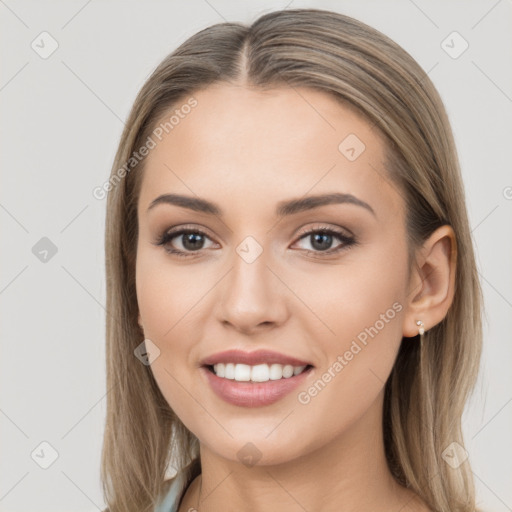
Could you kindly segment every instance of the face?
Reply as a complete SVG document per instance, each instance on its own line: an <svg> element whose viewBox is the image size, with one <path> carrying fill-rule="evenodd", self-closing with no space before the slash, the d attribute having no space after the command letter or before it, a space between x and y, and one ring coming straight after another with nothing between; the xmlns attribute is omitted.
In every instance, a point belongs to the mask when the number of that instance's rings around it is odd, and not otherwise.
<svg viewBox="0 0 512 512"><path fill-rule="evenodd" d="M340 439L361 424L358 435L368 436L362 420L381 403L384 384L394 363L403 332L404 303L407 297L407 255L404 202L383 168L384 140L354 111L318 90L280 88L265 92L234 85L214 85L194 95L198 104L153 148L148 156L138 204L139 233L136 269L137 297L145 336L161 351L150 367L167 402L203 445L227 460L240 461L250 441L256 448L260 464L273 464L291 460ZM199 211L160 198L170 194L203 199L217 207ZM346 201L299 203L305 198L329 194ZM216 363L217 375L203 363ZM235 353L219 354L228 350L243 352L238 360ZM289 377L290 365L298 375ZM250 358L259 352L262 358Z"/></svg>

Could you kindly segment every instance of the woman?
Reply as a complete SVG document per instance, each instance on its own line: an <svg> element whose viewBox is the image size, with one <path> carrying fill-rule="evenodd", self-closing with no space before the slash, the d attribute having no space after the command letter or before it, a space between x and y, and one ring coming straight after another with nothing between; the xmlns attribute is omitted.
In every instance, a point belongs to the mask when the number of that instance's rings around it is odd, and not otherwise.
<svg viewBox="0 0 512 512"><path fill-rule="evenodd" d="M345 15L314 9L297 9L264 14L249 27L236 23L215 24L190 38L160 64L138 94L120 142L109 183L106 237L108 402L101 475L109 511L272 510L475 511L472 475L461 432L461 416L478 371L481 346L481 298L458 160L446 111L431 81L409 54L383 34ZM178 469L177 477L164 481L170 465Z"/></svg>

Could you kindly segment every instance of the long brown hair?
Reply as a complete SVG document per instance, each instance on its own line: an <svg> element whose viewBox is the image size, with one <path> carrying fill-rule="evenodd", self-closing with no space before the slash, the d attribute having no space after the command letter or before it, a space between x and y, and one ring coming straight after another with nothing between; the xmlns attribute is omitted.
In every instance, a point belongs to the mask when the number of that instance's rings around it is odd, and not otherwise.
<svg viewBox="0 0 512 512"><path fill-rule="evenodd" d="M455 232L457 248L455 298L444 320L426 332L421 357L416 343L402 343L393 369L385 387L383 426L386 454L392 473L401 484L414 490L434 510L442 512L475 512L475 495L469 460L454 469L443 460L443 453L453 442L464 446L461 428L462 413L478 373L482 341L481 296L458 159L450 126L441 98L426 73L408 53L385 35L357 20L338 13L314 9L271 11L248 26L238 23L220 23L196 33L162 61L138 93L121 138L108 184L106 231L107 319L107 415L100 475L109 512L150 512L165 489L164 476L169 463L179 469L191 462L198 473L199 442L172 411L158 387L148 366L142 365L133 352L144 338L137 321L138 309L135 285L135 263L138 231L137 206L145 159L134 161L133 156L144 145L166 113L193 98L193 93L214 83L231 82L262 88L281 87L312 87L352 106L387 139L386 171L406 200L408 248L411 255L439 225L450 224Z"/></svg>

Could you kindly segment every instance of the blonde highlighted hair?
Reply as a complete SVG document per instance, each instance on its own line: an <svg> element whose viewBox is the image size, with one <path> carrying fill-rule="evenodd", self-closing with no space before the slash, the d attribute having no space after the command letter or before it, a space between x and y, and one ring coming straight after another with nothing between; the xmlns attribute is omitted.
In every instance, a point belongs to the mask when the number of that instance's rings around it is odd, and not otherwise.
<svg viewBox="0 0 512 512"><path fill-rule="evenodd" d="M219 23L196 33L163 60L143 86L136 99L123 132L112 169L111 178L145 142L164 115L199 91L214 83L231 82L258 88L289 87L310 87L323 92L353 107L386 138L385 168L390 179L402 193L407 207L407 232L410 261L414 265L414 252L436 228L447 223L454 229L457 244L454 301L443 321L426 332L421 357L418 343L402 342L396 361L385 387L383 426L386 454L391 472L397 481L415 491L433 510L441 512L475 512L475 494L469 460L454 470L443 459L442 453L453 441L464 446L461 424L462 414L478 374L482 341L481 294L465 202L465 194L451 128L441 98L426 73L408 53L385 35L357 20L338 13L315 9L271 11L248 26L238 23ZM164 476L169 463L180 469L191 463L189 477L200 472L198 439L185 427L166 402L149 369L134 356L134 350L144 338L137 321L138 309L135 285L135 263L138 233L137 204L145 162L144 158L111 187L108 194L105 242L106 248L107 302L106 306L107 412L101 471L105 499L110 512L150 512L165 490Z"/></svg>

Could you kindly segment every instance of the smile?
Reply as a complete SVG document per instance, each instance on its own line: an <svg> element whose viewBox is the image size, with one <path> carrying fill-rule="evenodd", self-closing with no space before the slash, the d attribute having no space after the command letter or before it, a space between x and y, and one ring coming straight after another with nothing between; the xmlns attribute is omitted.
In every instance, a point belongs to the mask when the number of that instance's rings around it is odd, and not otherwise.
<svg viewBox="0 0 512 512"><path fill-rule="evenodd" d="M208 367L217 377L242 382L264 382L290 378L301 374L309 365L296 366L277 364L263 364L253 365L229 363L218 363Z"/></svg>
<svg viewBox="0 0 512 512"><path fill-rule="evenodd" d="M218 363L213 366L204 366L200 368L202 376L205 380L205 385L211 389L220 399L232 405L251 408L267 406L279 401L291 393L311 375L314 368L310 365L294 367L290 365L270 364L260 364L253 366L242 364L224 363ZM255 379L262 379L259 381L253 380L253 371ZM224 376L219 375L224 371Z"/></svg>

